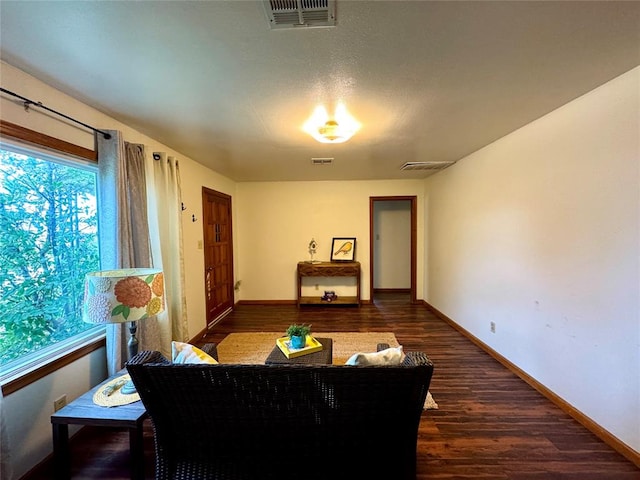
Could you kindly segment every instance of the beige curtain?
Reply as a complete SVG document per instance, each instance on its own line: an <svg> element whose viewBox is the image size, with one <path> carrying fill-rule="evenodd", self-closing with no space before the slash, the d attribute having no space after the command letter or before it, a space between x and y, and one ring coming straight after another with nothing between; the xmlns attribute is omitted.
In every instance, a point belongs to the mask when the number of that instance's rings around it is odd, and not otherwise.
<svg viewBox="0 0 640 480"><path fill-rule="evenodd" d="M163 353L170 358L170 340L188 341L188 324L186 298L184 291L185 284L182 221L182 206L179 162L174 157L168 156L163 152L156 152L147 159L148 172L152 172L146 182L150 192L149 198L150 204L149 224L151 235L151 247L153 254L153 258L160 262L164 271L166 296L167 296L166 310L157 317L163 322L163 316L167 318L166 322L171 326L171 331L163 330Z"/></svg>
<svg viewBox="0 0 640 480"><path fill-rule="evenodd" d="M98 153L101 209L100 222L101 268L105 270L114 268L157 267L152 261L150 245L147 200L144 146L124 142L121 133L116 131L109 131L112 139L105 139L99 134L98 139ZM111 324L107 326L107 358L109 375L113 374L122 368L127 359L127 344L129 336L129 323L125 324ZM158 319L150 318L136 323L139 350L161 350L161 338Z"/></svg>
<svg viewBox="0 0 640 480"><path fill-rule="evenodd" d="M119 236L120 252L119 266L123 268L162 268L161 262L153 260L151 249L148 208L148 202L145 157L145 150L143 145L124 142L125 152L125 159L120 178L119 195L121 202L121 214L119 218ZM137 336L139 343L139 351L146 350L162 350L162 339L160 323L158 318L154 316L137 322ZM126 353L129 334L120 335L119 340Z"/></svg>

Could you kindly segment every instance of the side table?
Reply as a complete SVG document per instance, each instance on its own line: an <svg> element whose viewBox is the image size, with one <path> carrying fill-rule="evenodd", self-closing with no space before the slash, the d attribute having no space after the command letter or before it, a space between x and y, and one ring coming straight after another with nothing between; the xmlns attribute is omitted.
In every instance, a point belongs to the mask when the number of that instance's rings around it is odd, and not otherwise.
<svg viewBox="0 0 640 480"><path fill-rule="evenodd" d="M361 267L359 262L354 261L352 262L321 262L317 263L299 262L297 266L297 306L306 305L340 306L341 305L356 305L359 307L361 303L360 296L360 287ZM355 277L356 285L356 296L345 296L339 295L337 300L330 302L322 301L319 295L316 297L302 296L302 283L304 277Z"/></svg>
<svg viewBox="0 0 640 480"><path fill-rule="evenodd" d="M320 351L304 355L290 359L288 359L276 344L273 349L265 360L265 364L332 364L332 338L324 338L316 337L314 338L323 345L323 349Z"/></svg>
<svg viewBox="0 0 640 480"><path fill-rule="evenodd" d="M140 400L126 405L111 407L105 407L97 405L93 402L94 393L110 381L117 377L127 373L126 370L122 370L51 415L53 438L54 472L56 480L66 480L70 478L71 470L68 425L73 424L91 426L103 426L125 428L129 430L129 438L131 469L131 480L144 480L144 463L143 424L148 415L144 406Z"/></svg>

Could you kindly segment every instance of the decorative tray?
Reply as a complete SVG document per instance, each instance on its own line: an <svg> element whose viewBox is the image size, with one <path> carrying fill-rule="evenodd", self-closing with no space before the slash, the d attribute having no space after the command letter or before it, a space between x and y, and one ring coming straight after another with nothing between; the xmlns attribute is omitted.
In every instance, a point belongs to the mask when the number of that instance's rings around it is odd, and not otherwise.
<svg viewBox="0 0 640 480"><path fill-rule="evenodd" d="M324 348L321 343L310 335L307 335L305 347L298 349L293 349L289 347L290 342L290 338L287 336L276 339L276 344L288 359L295 358L304 355L320 351Z"/></svg>

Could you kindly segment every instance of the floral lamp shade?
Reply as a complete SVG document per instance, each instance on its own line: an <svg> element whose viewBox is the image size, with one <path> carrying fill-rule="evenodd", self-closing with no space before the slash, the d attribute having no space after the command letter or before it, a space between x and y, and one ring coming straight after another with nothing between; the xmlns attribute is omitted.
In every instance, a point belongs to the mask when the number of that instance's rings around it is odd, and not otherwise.
<svg viewBox="0 0 640 480"><path fill-rule="evenodd" d="M164 279L162 270L147 268L127 269L98 271L87 274L85 278L85 289L83 309L83 320L88 323L98 324L132 322L154 316L165 310L164 299Z"/></svg>
<svg viewBox="0 0 640 480"><path fill-rule="evenodd" d="M130 359L138 353L138 341L136 337L136 321L145 319L156 315L165 310L164 299L164 280L163 273L160 269L140 268L132 269L108 270L88 273L85 278L85 285L83 309L83 321L94 324L101 324L130 322L129 330L128 353ZM137 392L134 383L129 379L119 389L119 393L130 397Z"/></svg>

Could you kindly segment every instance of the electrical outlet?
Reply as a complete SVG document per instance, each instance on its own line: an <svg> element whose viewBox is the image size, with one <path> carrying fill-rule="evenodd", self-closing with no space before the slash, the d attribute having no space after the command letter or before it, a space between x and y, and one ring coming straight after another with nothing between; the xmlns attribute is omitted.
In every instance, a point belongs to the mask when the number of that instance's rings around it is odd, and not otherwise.
<svg viewBox="0 0 640 480"><path fill-rule="evenodd" d="M490 331L493 333L495 333L496 329L496 325L494 321L490 322Z"/></svg>
<svg viewBox="0 0 640 480"><path fill-rule="evenodd" d="M67 401L66 394L53 401L54 411L55 412L56 412L63 408L65 405L66 407Z"/></svg>

